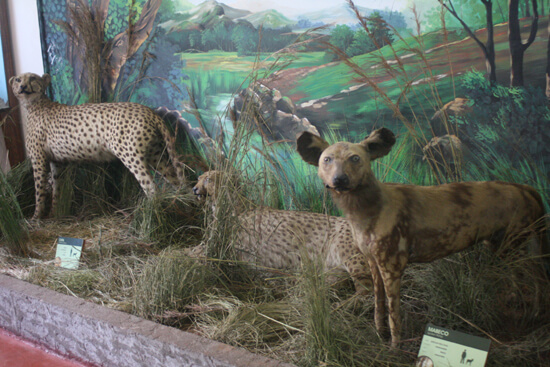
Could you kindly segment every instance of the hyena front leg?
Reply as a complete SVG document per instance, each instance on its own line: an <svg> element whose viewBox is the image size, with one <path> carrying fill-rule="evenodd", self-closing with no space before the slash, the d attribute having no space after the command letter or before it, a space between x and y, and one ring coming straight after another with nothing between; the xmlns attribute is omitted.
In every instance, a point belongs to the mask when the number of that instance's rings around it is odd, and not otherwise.
<svg viewBox="0 0 550 367"><path fill-rule="evenodd" d="M385 290L382 276L379 268L374 258L369 257L367 258L371 272L372 277L375 303L375 314L374 316L376 329L381 336L385 336L387 332L386 323L385 325L386 302L385 304L386 299Z"/></svg>
<svg viewBox="0 0 550 367"><path fill-rule="evenodd" d="M388 310L388 318L391 337L391 346L395 348L400 340L402 320L401 322L400 301L400 297L401 279L405 265L396 267L395 264L403 264L395 259L395 261L391 261L391 256L389 265L395 265L386 267L385 264L379 264L380 273L382 278L385 291L386 299Z"/></svg>

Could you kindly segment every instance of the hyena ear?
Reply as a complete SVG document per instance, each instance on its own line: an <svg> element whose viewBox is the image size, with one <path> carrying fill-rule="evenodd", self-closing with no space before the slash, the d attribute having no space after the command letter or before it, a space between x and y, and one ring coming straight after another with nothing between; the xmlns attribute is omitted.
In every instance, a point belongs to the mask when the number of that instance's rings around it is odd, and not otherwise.
<svg viewBox="0 0 550 367"><path fill-rule="evenodd" d="M304 161L315 166L318 166L319 159L322 153L330 144L323 139L318 136L305 131L298 135L297 140L297 150L300 155Z"/></svg>
<svg viewBox="0 0 550 367"><path fill-rule="evenodd" d="M386 128L382 128L375 130L365 139L360 143L369 151L371 160L373 160L384 156L388 154L395 143L396 139L394 133L390 130Z"/></svg>
<svg viewBox="0 0 550 367"><path fill-rule="evenodd" d="M46 87L50 84L51 80L51 76L49 74L45 73L44 75L43 73L42 79L44 83L44 87Z"/></svg>
<svg viewBox="0 0 550 367"><path fill-rule="evenodd" d="M13 85L13 82L15 78L15 76L12 76L9 80L9 84L10 86Z"/></svg>

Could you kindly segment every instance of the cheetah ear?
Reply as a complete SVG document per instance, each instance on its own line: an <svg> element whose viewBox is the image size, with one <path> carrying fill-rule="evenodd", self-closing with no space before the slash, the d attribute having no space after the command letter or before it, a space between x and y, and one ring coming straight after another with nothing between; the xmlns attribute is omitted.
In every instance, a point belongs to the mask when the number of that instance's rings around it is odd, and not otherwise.
<svg viewBox="0 0 550 367"><path fill-rule="evenodd" d="M44 83L44 87L46 87L50 84L51 80L51 76L47 73L45 73L44 75L43 73L42 79Z"/></svg>
<svg viewBox="0 0 550 367"><path fill-rule="evenodd" d="M320 156L325 149L331 145L323 139L318 136L308 132L304 130L297 138L297 150L300 155L304 161L314 166L318 166Z"/></svg>
<svg viewBox="0 0 550 367"><path fill-rule="evenodd" d="M396 141L394 133L390 130L386 128L382 128L375 130L365 139L360 144L367 149L370 154L371 161L384 156L388 154L391 150Z"/></svg>

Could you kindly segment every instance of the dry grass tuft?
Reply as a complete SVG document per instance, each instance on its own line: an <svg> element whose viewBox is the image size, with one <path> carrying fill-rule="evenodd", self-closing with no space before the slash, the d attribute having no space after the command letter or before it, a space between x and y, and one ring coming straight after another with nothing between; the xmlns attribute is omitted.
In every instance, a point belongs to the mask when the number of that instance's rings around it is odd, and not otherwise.
<svg viewBox="0 0 550 367"><path fill-rule="evenodd" d="M157 255L149 257L140 269L136 278L132 300L133 312L140 316L153 319L159 321L181 326L186 319L185 314L188 305L193 303L200 294L208 290L213 284L215 280L211 269L195 260L189 258L181 249L167 248Z"/></svg>
<svg viewBox="0 0 550 367"><path fill-rule="evenodd" d="M132 233L143 240L151 242L164 247L170 244L184 243L184 247L188 247L185 243L193 242L199 239L202 234L201 225L203 221L201 208L198 207L195 196L184 188L183 191L160 190L151 198L143 197L138 203L133 212L133 218L130 224Z"/></svg>

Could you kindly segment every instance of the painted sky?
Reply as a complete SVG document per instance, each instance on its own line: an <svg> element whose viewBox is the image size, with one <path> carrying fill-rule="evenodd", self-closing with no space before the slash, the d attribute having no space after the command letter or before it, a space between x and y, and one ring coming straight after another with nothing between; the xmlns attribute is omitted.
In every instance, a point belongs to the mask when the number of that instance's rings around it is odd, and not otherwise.
<svg viewBox="0 0 550 367"><path fill-rule="evenodd" d="M256 11L261 11L271 9L275 9L287 16L295 16L300 14L322 9L333 7L341 3L346 5L347 1L323 0L279 0L275 2L267 0L216 0L234 8ZM401 10L409 6L410 0L354 0L355 5L373 9L384 9ZM206 0L187 0L191 3L198 5Z"/></svg>

